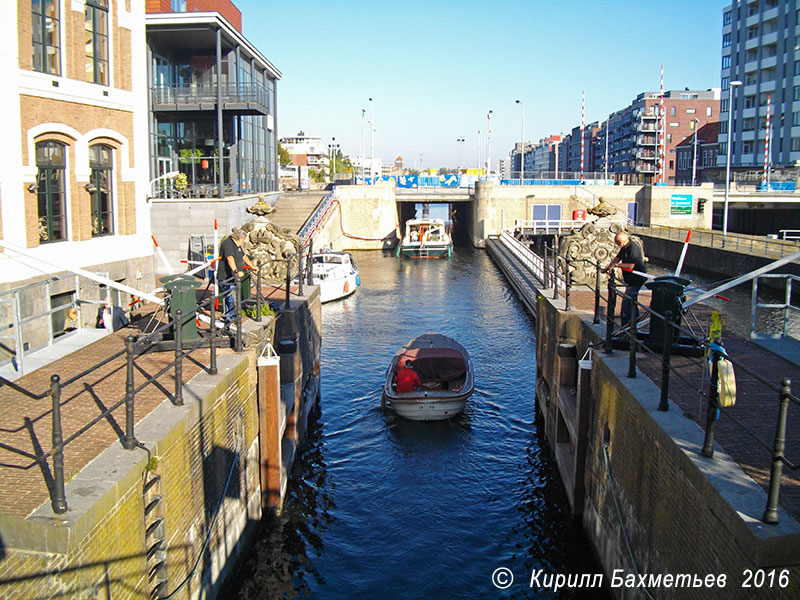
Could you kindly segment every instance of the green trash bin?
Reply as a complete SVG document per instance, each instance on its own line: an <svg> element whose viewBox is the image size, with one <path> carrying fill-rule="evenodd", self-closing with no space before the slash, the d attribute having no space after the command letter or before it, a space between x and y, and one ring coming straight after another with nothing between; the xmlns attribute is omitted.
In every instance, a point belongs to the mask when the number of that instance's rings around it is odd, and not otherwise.
<svg viewBox="0 0 800 600"><path fill-rule="evenodd" d="M666 315L667 311L671 311L672 315L671 323L679 325L683 314L682 302L685 288L691 283L689 279L673 276L661 276L645 283L645 287L652 291L650 309L660 315ZM650 316L650 331L648 339L652 346L663 347L666 328L665 321L658 317ZM673 345L678 341L679 333L673 328L672 335Z"/></svg>
<svg viewBox="0 0 800 600"><path fill-rule="evenodd" d="M174 323L179 309L185 319L181 329L182 342L199 339L195 318L185 318L188 314L194 312L197 306L196 295L196 289L202 285L201 281L192 276L183 274L167 275L162 278L162 283L170 294L169 309L171 317ZM175 332L173 326L173 337Z"/></svg>

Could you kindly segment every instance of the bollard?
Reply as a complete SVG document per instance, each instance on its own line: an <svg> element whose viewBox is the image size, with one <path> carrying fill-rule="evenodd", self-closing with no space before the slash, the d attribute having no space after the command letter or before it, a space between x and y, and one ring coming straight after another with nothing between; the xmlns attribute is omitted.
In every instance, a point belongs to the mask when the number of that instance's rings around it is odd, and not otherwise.
<svg viewBox="0 0 800 600"><path fill-rule="evenodd" d="M175 318L175 390L173 400L173 404L180 407L184 404L182 392L182 360L183 356L182 345L182 335L181 331L184 320L181 310L177 308Z"/></svg>
<svg viewBox="0 0 800 600"><path fill-rule="evenodd" d="M218 373L217 366L217 360L215 340L216 336L216 301L217 303L216 286L211 285L210 317L209 334L210 343L209 348L210 356L209 375L215 375Z"/></svg>
<svg viewBox="0 0 800 600"><path fill-rule="evenodd" d="M600 320L599 314L600 308L600 288L601 270L599 261L595 263L596 270L595 285L594 312L593 324L599 324Z"/></svg>
<svg viewBox="0 0 800 600"><path fill-rule="evenodd" d="M661 393L658 408L659 411L669 411L668 399L669 383L669 376L673 333L672 320L672 311L666 311L664 318L665 327L662 354L662 364ZM635 332L635 322L632 318L631 325Z"/></svg>
<svg viewBox="0 0 800 600"><path fill-rule="evenodd" d="M68 510L65 495L64 462L63 448L64 448L60 405L61 393L60 376L54 373L51 378L52 419L53 473L54 480L51 507L56 514L62 514Z"/></svg>
<svg viewBox="0 0 800 600"><path fill-rule="evenodd" d="M235 342L235 346L234 350L237 352L242 352L243 348L242 333L242 306L241 283L237 276L235 280L235 323L236 329Z"/></svg>
<svg viewBox="0 0 800 600"><path fill-rule="evenodd" d="M721 355L715 350L711 348L712 367L709 386L708 402L705 437L703 446L701 450L701 455L709 458L713 457L714 450L713 446L714 440L714 431L718 399L718 362Z"/></svg>
<svg viewBox="0 0 800 600"><path fill-rule="evenodd" d="M125 433L123 437L122 444L123 448L130 450L134 449L138 445L138 441L134 435L134 363L133 365L135 339L133 335L128 335L126 339L126 371L125 400L126 414Z"/></svg>
<svg viewBox="0 0 800 600"><path fill-rule="evenodd" d="M767 505L762 520L768 524L778 524L778 502L786 438L786 429L789 398L791 394L791 381L784 377L779 394L780 406L774 445Z"/></svg>
<svg viewBox="0 0 800 600"><path fill-rule="evenodd" d="M256 287L256 321L261 322L261 308L262 304L261 287L262 280L261 275L261 262L259 259L256 264L257 264Z"/></svg>
<svg viewBox="0 0 800 600"><path fill-rule="evenodd" d="M608 282L608 302L606 318L606 332L604 352L608 355L613 355L613 344L612 340L614 331L614 316L616 305L616 289L613 275L610 275Z"/></svg>

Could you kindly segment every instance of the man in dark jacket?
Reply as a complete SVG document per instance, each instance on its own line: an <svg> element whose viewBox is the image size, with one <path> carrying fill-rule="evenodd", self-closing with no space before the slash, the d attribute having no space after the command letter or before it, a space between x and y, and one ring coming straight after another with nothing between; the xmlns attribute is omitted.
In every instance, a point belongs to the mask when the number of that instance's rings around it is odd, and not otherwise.
<svg viewBox="0 0 800 600"><path fill-rule="evenodd" d="M105 300L105 304L98 309L96 324L96 328L105 328L110 332L116 331L129 325L130 323L124 312L120 307L113 305L111 298L107 296Z"/></svg>
<svg viewBox="0 0 800 600"><path fill-rule="evenodd" d="M620 267L626 287L621 309L621 323L624 328L633 320L634 328L638 318L638 294L646 279L641 273L646 273L646 261L642 247L639 243L632 241L626 232L618 232L615 237L615 243L620 249L617 254L608 266L601 271L607 273L616 266Z"/></svg>

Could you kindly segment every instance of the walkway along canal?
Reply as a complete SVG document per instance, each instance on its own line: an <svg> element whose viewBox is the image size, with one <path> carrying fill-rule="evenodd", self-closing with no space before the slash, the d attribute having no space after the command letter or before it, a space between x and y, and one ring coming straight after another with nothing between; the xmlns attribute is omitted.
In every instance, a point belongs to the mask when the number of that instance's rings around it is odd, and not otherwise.
<svg viewBox="0 0 800 600"><path fill-rule="evenodd" d="M580 524L573 521L556 468L545 445L534 407L535 343L533 322L484 251L458 247L449 261L404 261L376 252L356 252L363 284L356 294L342 302L323 305L322 395L317 414L313 415L305 444L299 449L282 514L263 525L260 538L250 550L229 597L244 599L277 597L327 599L376 598L469 598L588 597L569 590L553 591L529 586L533 570L550 574L601 573ZM425 331L436 331L457 339L470 351L476 373L476 389L463 415L446 422L411 422L379 409L384 370L398 346ZM492 584L492 574L499 568L510 569L515 582L503 592ZM606 598L605 589L592 589L592 598Z"/></svg>

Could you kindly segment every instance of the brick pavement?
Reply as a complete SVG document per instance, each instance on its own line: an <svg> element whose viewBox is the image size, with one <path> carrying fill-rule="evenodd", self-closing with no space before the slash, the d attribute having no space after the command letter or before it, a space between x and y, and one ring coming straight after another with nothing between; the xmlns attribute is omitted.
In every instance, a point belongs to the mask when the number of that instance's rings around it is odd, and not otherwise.
<svg viewBox="0 0 800 600"><path fill-rule="evenodd" d="M49 503L52 489L52 460L38 461L35 457L52 450L52 405L49 395L41 400L33 400L5 386L0 386L0 514L25 518L45 503ZM117 402L125 399L125 357L121 356L63 389L61 402L62 426L65 440ZM16 384L35 394L49 390L51 374L58 374L63 382L123 349L126 335L139 333L138 329L130 327L113 333L90 345L16 380ZM119 442L125 430L125 403L66 446L64 451L65 481L69 480L110 445ZM134 419L137 424L163 402L171 400L175 386L174 370L170 369L153 384L136 393ZM174 352L161 352L142 355L136 358L135 387L174 360ZM209 363L208 349L197 349L183 363L183 382L187 383ZM285 288L275 285L263 284L262 295L274 303L280 303L285 297ZM144 308L140 324L146 328L151 314L157 310L154 304ZM233 351L218 347L218 354ZM298 292L297 286L291 286L292 296Z"/></svg>
<svg viewBox="0 0 800 600"><path fill-rule="evenodd" d="M39 461L35 457L52 449L52 403L49 395L41 400L34 400L6 386L1 386L0 392L0 514L25 518L49 500L52 487L52 460ZM62 425L65 440L125 396L126 361L123 355L63 388L61 401ZM35 394L49 390L51 374L57 374L65 381L124 348L126 335L139 332L133 328L125 328L50 364L18 379L16 384ZM125 403L66 446L64 451L65 481L69 480L110 445L119 442L125 430ZM153 383L135 395L135 423L139 422L160 404L172 398L175 386L174 370L170 369ZM174 360L174 352L157 352L136 357L135 383L136 387ZM209 363L208 349L197 349L183 361L183 382L188 382ZM219 354L233 351L219 348Z"/></svg>
<svg viewBox="0 0 800 600"><path fill-rule="evenodd" d="M778 393L741 368L736 369L737 402L735 406L725 410L715 425L715 440L750 477L767 492L769 484L771 459L778 415ZM708 393L708 380L701 360L693 357L672 356L671 366L676 375L670 378L669 389L670 410L680 410L704 431L706 427L706 402L699 392ZM776 386L786 377L795 382L800 382L800 367L760 346L722 329L725 348L731 358ZM784 466L779 502L787 512L800 522L800 473ZM786 458L795 464L800 464L800 406L790 403L787 427ZM639 351L636 366L660 388L661 382L662 356ZM577 311L592 314L594 309L594 293L585 289L571 291L571 304ZM712 309L702 305L694 305L690 311L706 329ZM601 323L605 323L605 301L601 300ZM640 302L649 305L649 296L641 293ZM794 393L800 396L800 386L795 385ZM686 319L696 328L691 314Z"/></svg>

